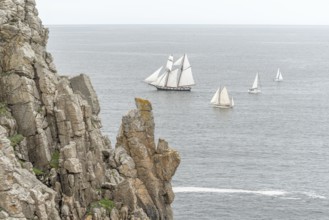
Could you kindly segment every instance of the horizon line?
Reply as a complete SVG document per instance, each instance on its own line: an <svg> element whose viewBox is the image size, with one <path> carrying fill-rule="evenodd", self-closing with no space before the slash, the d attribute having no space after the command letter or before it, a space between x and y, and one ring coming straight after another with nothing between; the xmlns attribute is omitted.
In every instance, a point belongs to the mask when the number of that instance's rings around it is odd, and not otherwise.
<svg viewBox="0 0 329 220"><path fill-rule="evenodd" d="M82 25L80 26L89 25L207 25L226 26L329 26L329 24L221 24L203 23L199 23L201 24L195 23L179 23L181 24L174 23L176 24L170 23L74 23L60 24L62 23L57 24L43 23L43 25Z"/></svg>

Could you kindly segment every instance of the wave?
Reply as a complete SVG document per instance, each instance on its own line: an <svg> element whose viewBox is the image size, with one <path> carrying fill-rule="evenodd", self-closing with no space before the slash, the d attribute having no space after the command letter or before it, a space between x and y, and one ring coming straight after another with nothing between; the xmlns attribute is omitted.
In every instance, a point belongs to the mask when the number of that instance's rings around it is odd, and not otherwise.
<svg viewBox="0 0 329 220"><path fill-rule="evenodd" d="M235 193L240 194L259 194L269 196L281 196L287 194L287 192L283 191L272 190L270 191L266 190L266 191L261 190L261 191L246 190L240 189L228 189L212 188L192 187L174 187L173 189L175 193L226 193L231 194Z"/></svg>
<svg viewBox="0 0 329 220"><path fill-rule="evenodd" d="M308 197L315 199L326 199L326 197L322 195L319 195L314 192L296 192L294 193L299 193Z"/></svg>
<svg viewBox="0 0 329 220"><path fill-rule="evenodd" d="M272 197L276 196L281 196L293 195L297 194L306 196L310 198L322 199L326 199L326 197L321 195L319 195L313 192L289 192L281 190L254 190L234 189L227 189L213 188L193 187L174 187L173 189L174 193L211 193L232 194L251 194L267 196L272 196Z"/></svg>

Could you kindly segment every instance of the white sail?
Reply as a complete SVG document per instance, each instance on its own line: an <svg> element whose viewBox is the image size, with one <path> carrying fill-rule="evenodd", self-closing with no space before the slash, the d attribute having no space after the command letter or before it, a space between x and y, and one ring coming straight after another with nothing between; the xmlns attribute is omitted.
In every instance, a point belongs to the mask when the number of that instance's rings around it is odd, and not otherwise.
<svg viewBox="0 0 329 220"><path fill-rule="evenodd" d="M234 101L232 96L231 101L231 107L235 106L234 105Z"/></svg>
<svg viewBox="0 0 329 220"><path fill-rule="evenodd" d="M165 86L172 87L177 87L178 75L179 69L174 69L176 70L171 71L168 76L167 85Z"/></svg>
<svg viewBox="0 0 329 220"><path fill-rule="evenodd" d="M276 76L274 80L277 81L282 81L283 79L282 74L279 68L278 69Z"/></svg>
<svg viewBox="0 0 329 220"><path fill-rule="evenodd" d="M194 79L192 73L191 67L188 59L186 55L182 56L174 63L172 54L170 55L164 68L158 70L144 80L146 82L157 87L158 89L165 90L186 91L190 91L190 86L195 85Z"/></svg>
<svg viewBox="0 0 329 220"><path fill-rule="evenodd" d="M182 64L182 63L184 56L180 57L176 62L175 60L174 66L181 66Z"/></svg>
<svg viewBox="0 0 329 220"><path fill-rule="evenodd" d="M190 63L186 54L184 54L183 69L184 70L188 68L190 68Z"/></svg>
<svg viewBox="0 0 329 220"><path fill-rule="evenodd" d="M228 105L228 107L231 103L226 87L223 87L223 88L220 93L219 102L220 105Z"/></svg>
<svg viewBox="0 0 329 220"><path fill-rule="evenodd" d="M220 104L218 103L219 99L219 96L220 90L218 87L218 89L212 98L210 102L212 104Z"/></svg>
<svg viewBox="0 0 329 220"><path fill-rule="evenodd" d="M180 76L179 78L179 82L178 86L190 86L195 85L194 79L193 76L190 64L186 54L185 54L183 58L183 62L182 64Z"/></svg>
<svg viewBox="0 0 329 220"><path fill-rule="evenodd" d="M165 86L166 80L168 73L169 72L167 72L163 73L163 74L159 76L157 80L151 83L152 85L159 86Z"/></svg>
<svg viewBox="0 0 329 220"><path fill-rule="evenodd" d="M278 73L279 73L277 77L278 80L281 81L283 80L283 77L281 72L278 68Z"/></svg>
<svg viewBox="0 0 329 220"><path fill-rule="evenodd" d="M157 80L161 71L163 67L161 67L152 74L144 80L144 82L149 83L151 83Z"/></svg>
<svg viewBox="0 0 329 220"><path fill-rule="evenodd" d="M276 75L276 78L274 79L279 79L280 74L280 70L279 67Z"/></svg>
<svg viewBox="0 0 329 220"><path fill-rule="evenodd" d="M258 88L259 82L259 77L257 72L253 85L252 84L252 89L254 89Z"/></svg>
<svg viewBox="0 0 329 220"><path fill-rule="evenodd" d="M195 85L195 84L192 73L191 68L187 68L189 69L183 70L183 73L182 71L181 75L179 82L179 86L190 86Z"/></svg>
<svg viewBox="0 0 329 220"><path fill-rule="evenodd" d="M172 68L173 64L173 57L171 54L168 58L166 65L165 72L156 79L157 80L150 83L152 85L164 87L166 86L166 82L167 82L168 75L170 72Z"/></svg>
<svg viewBox="0 0 329 220"><path fill-rule="evenodd" d="M173 57L171 54L168 58L166 66L166 70L169 71L173 70L172 69L173 63Z"/></svg>
<svg viewBox="0 0 329 220"><path fill-rule="evenodd" d="M283 77L281 71L278 79L281 81L283 80Z"/></svg>

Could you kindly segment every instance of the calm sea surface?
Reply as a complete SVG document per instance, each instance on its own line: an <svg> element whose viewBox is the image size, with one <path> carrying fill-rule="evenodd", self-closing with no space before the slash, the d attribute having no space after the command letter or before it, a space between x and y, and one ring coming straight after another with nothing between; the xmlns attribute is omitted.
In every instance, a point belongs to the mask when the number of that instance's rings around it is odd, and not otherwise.
<svg viewBox="0 0 329 220"><path fill-rule="evenodd" d="M101 103L101 117L103 121L103 132L108 135L114 144L122 116L130 109L134 109L134 97L148 98L153 104L156 127L156 137L164 137L171 146L180 152L182 161L173 180L173 184L176 196L173 206L175 219L246 219L329 219L329 45L329 26L208 26L132 25L114 26L50 26L50 35L48 50L53 54L59 74L74 75L85 72L90 76ZM197 85L189 92L160 92L141 81L166 62L167 56L172 53L176 59L186 52L190 60ZM235 108L229 110L213 109L209 103L217 88L225 85L235 101ZM258 95L251 95L246 92L251 85L257 72L259 72L263 93ZM279 83L273 82L278 66L282 70L284 81Z"/></svg>

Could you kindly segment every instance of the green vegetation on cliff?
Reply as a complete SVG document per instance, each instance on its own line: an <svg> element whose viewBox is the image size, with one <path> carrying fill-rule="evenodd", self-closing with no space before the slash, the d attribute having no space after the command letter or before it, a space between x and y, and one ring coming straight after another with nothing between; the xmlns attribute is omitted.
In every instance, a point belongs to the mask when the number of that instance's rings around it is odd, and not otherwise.
<svg viewBox="0 0 329 220"><path fill-rule="evenodd" d="M11 147L12 145L15 149L15 146L19 144L24 138L24 136L20 134L16 134L16 135L9 137L9 139L11 142Z"/></svg>
<svg viewBox="0 0 329 220"><path fill-rule="evenodd" d="M102 207L107 210L108 213L112 212L111 211L115 206L114 202L112 200L106 199L101 199L101 200L91 203L88 209L87 213L90 214L91 214L93 208L98 208Z"/></svg>
<svg viewBox="0 0 329 220"><path fill-rule="evenodd" d="M53 168L58 169L59 167L59 159L60 155L59 151L55 151L52 155L52 157L50 163L50 167Z"/></svg>
<svg viewBox="0 0 329 220"><path fill-rule="evenodd" d="M33 170L33 172L36 174L34 175L40 176L38 175L42 175L45 173L43 171L39 169L34 167Z"/></svg>
<svg viewBox="0 0 329 220"><path fill-rule="evenodd" d="M0 116L8 116L9 114L6 103L0 102Z"/></svg>

